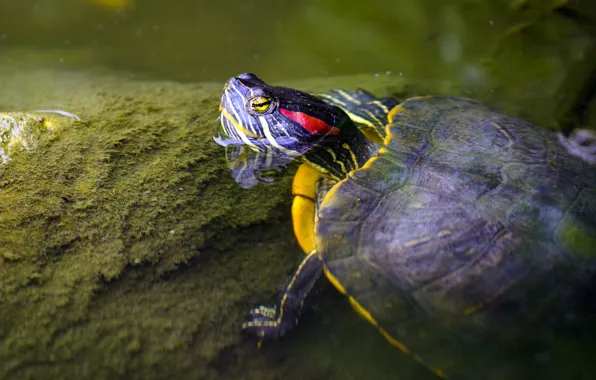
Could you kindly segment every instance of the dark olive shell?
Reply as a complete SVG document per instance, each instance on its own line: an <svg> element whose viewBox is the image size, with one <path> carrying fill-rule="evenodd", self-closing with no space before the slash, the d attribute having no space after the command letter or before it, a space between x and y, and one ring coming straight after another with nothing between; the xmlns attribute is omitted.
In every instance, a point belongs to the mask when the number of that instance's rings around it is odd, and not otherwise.
<svg viewBox="0 0 596 380"><path fill-rule="evenodd" d="M329 272L362 307L367 310L383 329L430 365L458 373L476 373L483 362L468 363L465 370L443 354L447 351L459 358L471 357L484 342L505 339L547 303L567 297L575 282L581 282L596 265L596 168L569 154L554 133L476 102L460 98L426 97L410 99L390 111L384 147L375 158L334 187L319 206L316 230L318 250Z"/></svg>

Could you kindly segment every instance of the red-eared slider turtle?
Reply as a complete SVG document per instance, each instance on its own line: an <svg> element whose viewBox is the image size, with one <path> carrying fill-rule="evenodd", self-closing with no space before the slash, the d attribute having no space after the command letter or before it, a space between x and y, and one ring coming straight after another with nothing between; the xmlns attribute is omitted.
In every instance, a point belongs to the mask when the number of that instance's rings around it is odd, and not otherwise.
<svg viewBox="0 0 596 380"><path fill-rule="evenodd" d="M540 128L475 101L451 97L422 97L409 99L400 104L392 98L378 99L363 90L348 92L340 90L318 97L289 88L269 86L253 74L242 74L227 81L221 101L221 135L215 139L221 144L238 144L249 147L259 158L256 164L285 162L299 157L303 162L294 178L292 216L296 237L307 256L289 281L277 306L255 308L243 328L263 340L276 337L295 326L303 301L321 272L347 297L354 308L396 346L427 365L438 376L476 377L486 366L477 349L517 335L524 322L559 299L566 299L575 285L587 283L596 267L596 172L594 146L583 141L594 137L585 131L572 140ZM499 357L494 350L487 357Z"/></svg>

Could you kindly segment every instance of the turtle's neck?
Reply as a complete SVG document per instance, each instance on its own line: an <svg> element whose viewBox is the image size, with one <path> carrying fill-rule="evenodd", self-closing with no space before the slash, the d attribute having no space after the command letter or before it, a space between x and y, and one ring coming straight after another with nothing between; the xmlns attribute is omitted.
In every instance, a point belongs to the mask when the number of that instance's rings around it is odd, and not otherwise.
<svg viewBox="0 0 596 380"><path fill-rule="evenodd" d="M318 146L304 155L303 159L320 171L325 176L335 180L340 180L346 178L349 172L359 168L378 152L379 146L367 138L349 118L341 128L339 135L326 137L324 141Z"/></svg>

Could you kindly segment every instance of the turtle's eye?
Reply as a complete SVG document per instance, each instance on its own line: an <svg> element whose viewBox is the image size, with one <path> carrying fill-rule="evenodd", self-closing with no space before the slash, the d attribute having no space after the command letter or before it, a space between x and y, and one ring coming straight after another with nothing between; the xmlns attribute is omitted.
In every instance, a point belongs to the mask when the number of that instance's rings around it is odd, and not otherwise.
<svg viewBox="0 0 596 380"><path fill-rule="evenodd" d="M250 98L247 103L249 111L256 114L265 114L270 112L274 110L275 103L273 98L266 96L261 95Z"/></svg>

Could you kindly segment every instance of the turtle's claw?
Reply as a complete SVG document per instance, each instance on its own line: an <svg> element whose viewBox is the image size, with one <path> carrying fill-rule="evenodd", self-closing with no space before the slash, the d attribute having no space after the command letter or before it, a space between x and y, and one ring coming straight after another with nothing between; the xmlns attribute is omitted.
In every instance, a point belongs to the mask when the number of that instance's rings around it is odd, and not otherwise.
<svg viewBox="0 0 596 380"><path fill-rule="evenodd" d="M262 305L257 308L252 310L250 314L255 317L260 316L265 317L271 320L275 319L276 312L276 308L274 307L269 307Z"/></svg>
<svg viewBox="0 0 596 380"><path fill-rule="evenodd" d="M275 307L259 306L251 311L242 326L245 333L258 339L260 348L262 341L279 338L296 326L303 307L304 300L322 271L322 263L315 251L314 252L309 253L292 276L284 290L279 302Z"/></svg>
<svg viewBox="0 0 596 380"><path fill-rule="evenodd" d="M563 146L565 146L570 154L580 158L590 164L596 164L596 133L592 131L584 129L577 129L569 137L565 137L563 134L559 133L559 140Z"/></svg>
<svg viewBox="0 0 596 380"><path fill-rule="evenodd" d="M290 330L294 326L288 326L283 319L278 317L276 307L259 306L251 311L242 326L242 328L246 334L258 339L259 348L264 340L276 339L284 335L286 331Z"/></svg>

